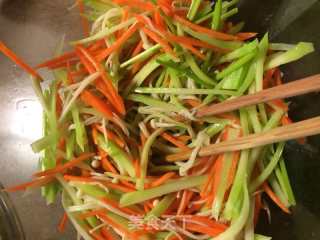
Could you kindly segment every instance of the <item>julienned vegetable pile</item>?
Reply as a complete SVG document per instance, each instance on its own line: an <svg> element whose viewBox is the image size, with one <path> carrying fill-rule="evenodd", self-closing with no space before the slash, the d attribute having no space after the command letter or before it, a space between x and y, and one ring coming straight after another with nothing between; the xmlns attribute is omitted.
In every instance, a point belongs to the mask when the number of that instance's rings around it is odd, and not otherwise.
<svg viewBox="0 0 320 240"><path fill-rule="evenodd" d="M85 0L77 2L82 16L82 23L86 37L71 43L72 51L62 53L63 41L57 48L55 57L33 68L27 65L1 42L0 50L30 74L35 92L43 108L43 137L32 144L33 151L41 154L40 168L31 182L5 189L11 191L41 187L41 191L48 204L53 203L61 193L65 214L59 227L62 232L67 219L71 221L80 236L85 239L117 239L115 235L127 239L173 240L178 239L212 239L217 240L246 239L271 239L253 232L261 211L269 208L263 199L269 198L287 214L295 202L282 153L285 146L283 142L253 149L226 153L205 157L198 156L199 150L204 146L241 137L291 123L288 114L288 104L284 101L273 101L214 116L197 116L198 109L204 112L207 105L224 101L282 84L282 74L278 66L297 60L313 51L313 44L302 42L295 45L270 43L266 33L259 41L255 33L241 32L244 23L233 23L229 18L238 12L237 0L212 2L196 0ZM43 80L36 70L46 68L52 71L54 79L47 84L48 88L43 89ZM187 161L171 162L169 156L186 150L193 151Z"/></svg>

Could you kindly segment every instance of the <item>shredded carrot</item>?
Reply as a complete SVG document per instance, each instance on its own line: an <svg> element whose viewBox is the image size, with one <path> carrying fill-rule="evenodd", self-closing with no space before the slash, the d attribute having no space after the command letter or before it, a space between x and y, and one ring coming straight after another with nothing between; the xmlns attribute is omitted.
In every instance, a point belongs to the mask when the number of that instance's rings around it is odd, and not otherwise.
<svg viewBox="0 0 320 240"><path fill-rule="evenodd" d="M44 62L40 64L35 67L36 69L40 68L49 67L53 65L60 64L58 63L63 63L71 60L75 58L76 56L76 52L74 51L70 51L72 52L67 52L62 55L59 56L50 60Z"/></svg>
<svg viewBox="0 0 320 240"><path fill-rule="evenodd" d="M110 225L112 227L125 235L126 238L131 239L138 239L135 233L129 231L120 224L115 222L111 219L104 213L98 213L97 215L104 221Z"/></svg>
<svg viewBox="0 0 320 240"><path fill-rule="evenodd" d="M288 214L290 214L290 211L282 202L276 195L268 185L266 182L262 184L263 188L266 193L279 208L283 211Z"/></svg>
<svg viewBox="0 0 320 240"><path fill-rule="evenodd" d="M173 15L173 11L171 1L163 0L158 0L157 2L158 6L160 6L161 10L166 14L164 15L171 16Z"/></svg>
<svg viewBox="0 0 320 240"><path fill-rule="evenodd" d="M94 237L95 240L105 240L105 239L101 233L97 232L90 232L89 230L89 234Z"/></svg>
<svg viewBox="0 0 320 240"><path fill-rule="evenodd" d="M277 107L285 111L286 113L288 110L288 106L283 100L279 99L276 99L269 102L271 103Z"/></svg>
<svg viewBox="0 0 320 240"><path fill-rule="evenodd" d="M87 20L85 16L84 17L85 11L83 1L84 0L77 0L77 2L80 14L81 20L83 31L85 37L89 36L90 29L88 20Z"/></svg>
<svg viewBox="0 0 320 240"><path fill-rule="evenodd" d="M132 53L132 57L136 56L137 55L142 51L143 47L143 42L144 41L140 40L134 49Z"/></svg>
<svg viewBox="0 0 320 240"><path fill-rule="evenodd" d="M201 105L201 101L199 99L195 100L197 99L184 99L183 102L189 105L194 108L195 108Z"/></svg>
<svg viewBox="0 0 320 240"><path fill-rule="evenodd" d="M237 36L239 40L244 41L252 38L256 36L257 34L258 33L244 32L239 32L241 33L237 33L236 36Z"/></svg>
<svg viewBox="0 0 320 240"><path fill-rule="evenodd" d="M31 67L22 60L1 41L0 42L0 52L1 52L15 63L28 73L37 79L41 81L43 80L41 76Z"/></svg>
<svg viewBox="0 0 320 240"><path fill-rule="evenodd" d="M102 166L104 170L108 172L108 171L114 173L118 173L114 167L110 162L107 157L103 157L102 159L101 157Z"/></svg>
<svg viewBox="0 0 320 240"><path fill-rule="evenodd" d="M273 86L272 79L273 81L273 77L275 70L276 69L270 69L269 71L268 69L264 77L263 82L263 88L265 89Z"/></svg>
<svg viewBox="0 0 320 240"><path fill-rule="evenodd" d="M224 33L216 31L200 26L189 21L179 16L175 15L174 18L175 20L188 27L198 32L204 33L214 38L228 41L229 40L239 40L238 37Z"/></svg>
<svg viewBox="0 0 320 240"><path fill-rule="evenodd" d="M96 57L96 59L100 62L103 60L113 52L117 51L117 50L123 46L128 39L134 35L137 30L141 27L141 23L137 23L133 25L117 40L117 41L113 43L113 45L106 49L101 51Z"/></svg>
<svg viewBox="0 0 320 240"><path fill-rule="evenodd" d="M287 125L292 124L292 120L286 115L284 115L281 120L282 125Z"/></svg>
<svg viewBox="0 0 320 240"><path fill-rule="evenodd" d="M189 150L191 149L182 142L177 139L173 136L168 133L165 132L161 134L161 137L168 141L174 145L178 147L183 150Z"/></svg>
<svg viewBox="0 0 320 240"><path fill-rule="evenodd" d="M187 49L191 52L196 56L200 58L201 60L205 60L206 58L206 56L199 51L199 50L192 46L187 44L181 44L183 48Z"/></svg>
<svg viewBox="0 0 320 240"><path fill-rule="evenodd" d="M240 152L238 151L236 152L234 152L233 155L232 163L231 168L229 172L228 181L228 185L227 189L228 188L233 184L233 180L234 180L237 168L238 163L240 156Z"/></svg>
<svg viewBox="0 0 320 240"><path fill-rule="evenodd" d="M184 143L185 143L192 139L191 136L187 135L179 135L181 136L176 136L176 139Z"/></svg>
<svg viewBox="0 0 320 240"><path fill-rule="evenodd" d="M155 42L160 44L164 50L166 52L175 58L176 58L176 55L167 41L159 36L158 34L149 29L143 26L142 31Z"/></svg>
<svg viewBox="0 0 320 240"><path fill-rule="evenodd" d="M185 225L186 229L189 230L204 234L206 234L212 237L215 237L225 231L223 230L214 228L192 223L188 223L188 221Z"/></svg>
<svg viewBox="0 0 320 240"><path fill-rule="evenodd" d="M228 49L224 49L207 43L200 40L185 36L177 36L173 34L169 33L167 33L165 34L168 39L174 42L181 43L179 44L193 45L199 47L201 47L211 49L215 51L216 52L218 52L225 53L230 51Z"/></svg>
<svg viewBox="0 0 320 240"><path fill-rule="evenodd" d="M115 142L118 146L122 148L126 146L125 142L112 131L111 130L107 130L106 132L107 134L107 138ZM101 132L102 133L103 133L106 131L102 128L104 127L98 124L95 124L95 128Z"/></svg>
<svg viewBox="0 0 320 240"><path fill-rule="evenodd" d="M64 213L58 226L58 230L61 234L62 233L65 231L66 223L67 223L68 217L66 213Z"/></svg>
<svg viewBox="0 0 320 240"><path fill-rule="evenodd" d="M122 211L123 212L131 215L135 215L135 216L139 215L143 213L142 211L137 211L130 208L124 207L120 207L118 202L111 200L107 198L101 198L101 201L109 205L110 205L118 210Z"/></svg>
<svg viewBox="0 0 320 240"><path fill-rule="evenodd" d="M177 211L177 215L182 215L186 209L187 208L188 208L189 203L193 195L194 194L190 191L186 190L184 190L182 196L180 204Z"/></svg>
<svg viewBox="0 0 320 240"><path fill-rule="evenodd" d="M124 114L125 114L125 109L123 101L119 94L117 92L115 88L112 83L112 81L110 77L100 63L95 60L95 59L87 49L79 45L76 49L81 52L84 57L88 60L95 69L96 70L91 69L91 73L95 72L99 72L105 84L106 89L108 93L106 96L112 105L117 109L119 113Z"/></svg>
<svg viewBox="0 0 320 240"><path fill-rule="evenodd" d="M101 229L101 233L105 239L106 240L114 240L114 237L108 229L108 228L105 227Z"/></svg>
<svg viewBox="0 0 320 240"><path fill-rule="evenodd" d="M24 190L31 187L40 187L45 185L51 182L55 179L53 176L47 176L45 177L39 178L29 182L14 186L13 187L5 188L4 191L11 192L19 191Z"/></svg>
<svg viewBox="0 0 320 240"><path fill-rule="evenodd" d="M104 117L105 117L109 120L113 120L113 114L112 112L106 103L100 98L89 91L88 90L84 90L81 95L81 100L86 104L91 106L101 113L102 113Z"/></svg>
<svg viewBox="0 0 320 240"><path fill-rule="evenodd" d="M119 184L117 184L110 182L94 179L86 177L82 177L69 175L64 175L65 180L71 181L88 182L98 182L104 185L113 189L119 190L123 192L132 192L136 190L123 186Z"/></svg>
<svg viewBox="0 0 320 240"><path fill-rule="evenodd" d="M177 175L173 172L167 172L167 173L163 175L159 178L158 178L154 181L153 181L150 186L152 189L152 187L156 187L161 185L166 182L170 179L174 177L175 176Z"/></svg>
<svg viewBox="0 0 320 240"><path fill-rule="evenodd" d="M115 3L124 5L129 6L133 8L136 8L145 11L154 11L155 7L151 2L147 2L139 0L113 0Z"/></svg>
<svg viewBox="0 0 320 240"><path fill-rule="evenodd" d="M144 136L143 132L140 132L140 136L141 146L143 147L144 146L147 139L145 135Z"/></svg>
<svg viewBox="0 0 320 240"><path fill-rule="evenodd" d="M129 12L127 8L123 8L122 10L123 10L121 21L121 23L122 23L128 20ZM120 36L124 33L124 29L120 30L116 33L116 38L122 37Z"/></svg>
<svg viewBox="0 0 320 240"><path fill-rule="evenodd" d="M78 156L79 157L74 158L63 165L56 166L55 168L50 169L33 174L33 176L37 177L55 175L53 174L59 173L76 166L80 163L86 160L95 155L94 153L83 153Z"/></svg>
<svg viewBox="0 0 320 240"><path fill-rule="evenodd" d="M98 40L92 44L92 45L88 47L88 50L91 52L93 52L97 50L102 47L105 47L106 44L104 39L99 39L101 40Z"/></svg>
<svg viewBox="0 0 320 240"><path fill-rule="evenodd" d="M282 85L283 84L282 81L281 72L277 67L274 74L275 76L275 81L276 85Z"/></svg>
<svg viewBox="0 0 320 240"><path fill-rule="evenodd" d="M135 159L137 160L134 160L134 164L135 172L137 177L140 177L140 171L141 167L140 169L139 159Z"/></svg>
<svg viewBox="0 0 320 240"><path fill-rule="evenodd" d="M159 29L159 30L163 32L164 31L166 31L166 26L164 21L160 13L159 9L156 9L154 12L154 21L156 25Z"/></svg>

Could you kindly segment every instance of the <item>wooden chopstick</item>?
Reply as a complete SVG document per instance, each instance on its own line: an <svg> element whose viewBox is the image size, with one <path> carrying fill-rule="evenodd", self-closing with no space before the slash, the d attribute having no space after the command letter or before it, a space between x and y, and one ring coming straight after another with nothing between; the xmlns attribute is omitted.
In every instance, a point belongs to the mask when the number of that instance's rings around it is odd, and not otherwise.
<svg viewBox="0 0 320 240"><path fill-rule="evenodd" d="M199 153L200 157L208 156L222 153L227 152L236 151L253 148L274 143L279 142L320 134L320 117L315 117L313 118L273 129L269 131L264 132L257 134L252 134L247 136L232 140L210 145L202 148ZM179 153L168 155L166 156L166 160L170 162L187 160L192 152L192 149L187 151L183 151Z"/></svg>
<svg viewBox="0 0 320 240"><path fill-rule="evenodd" d="M317 91L320 91L320 73L303 79L294 81L286 84L264 90L257 93L239 97L224 102L203 107L199 109L196 114L197 117L201 117L211 115L220 114L225 112L229 112L246 106L254 105L260 103L266 102L277 99L282 99L295 96Z"/></svg>

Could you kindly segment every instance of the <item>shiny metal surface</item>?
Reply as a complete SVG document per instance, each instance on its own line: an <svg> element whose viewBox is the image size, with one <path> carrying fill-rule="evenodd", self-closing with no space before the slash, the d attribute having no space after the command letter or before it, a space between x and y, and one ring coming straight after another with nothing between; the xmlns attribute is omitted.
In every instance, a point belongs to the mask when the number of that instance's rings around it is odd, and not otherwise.
<svg viewBox="0 0 320 240"><path fill-rule="evenodd" d="M31 152L30 143L41 136L41 109L33 93L29 77L22 71L0 54L0 97L1 101L0 120L0 152L1 156L0 165L0 180L5 186L9 186L30 180L30 176L37 168L38 157ZM67 40L74 39L80 36L81 28L78 23L79 19L77 9L67 10L75 1L55 0L10 0L6 1L0 0L0 39L29 63L33 65L51 57L56 46L65 33ZM69 225L67 234L61 234L57 232L57 225L63 213L59 202L47 207L38 190L29 194L17 193L11 195L20 217L28 240L75 239L74 233ZM50 74L43 72L44 76L50 78Z"/></svg>
<svg viewBox="0 0 320 240"><path fill-rule="evenodd" d="M0 115L0 182L8 186L29 180L32 173L36 170L38 159L32 152L29 144L41 135L41 110L31 88L31 82L27 75L4 57L0 54L0 96L1 102ZM32 65L36 64L51 57L55 47L64 33L67 40L74 39L80 36L81 29L77 10L67 10L73 4L74 0L0 0L0 39ZM272 207L272 225L260 222L259 231L273 235L275 240L279 239L286 240L320 240L320 186L318 182L320 170L320 137L313 137L308 140L308 144L303 147L291 141L286 148L286 158L288 165L288 170L293 181L293 187L296 193L298 204L290 217L279 212L276 207ZM320 21L320 4L315 0L300 1L294 0L269 0L262 3L258 0L243 0L240 12L246 21L249 30L264 32L268 29L275 41L283 41L292 43L303 40L315 42L318 50L320 46L320 31L318 30ZM20 193L10 194L20 217L28 240L75 239L74 231L69 225L65 234L57 233L57 225L62 215L60 202L50 206L46 206L38 191L26 194ZM314 94L292 99L291 114L296 121L320 114L320 94ZM299 63L290 65L285 71L287 80L297 79L311 74L320 72L320 54L319 50ZM45 77L50 78L49 73L41 72ZM305 5L296 5L298 1ZM288 8L285 6L297 6Z"/></svg>

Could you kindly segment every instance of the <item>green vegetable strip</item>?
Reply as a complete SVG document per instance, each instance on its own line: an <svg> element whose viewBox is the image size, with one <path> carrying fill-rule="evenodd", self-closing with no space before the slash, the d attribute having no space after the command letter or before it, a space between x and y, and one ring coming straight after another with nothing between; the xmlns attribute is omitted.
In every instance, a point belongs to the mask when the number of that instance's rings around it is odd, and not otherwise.
<svg viewBox="0 0 320 240"><path fill-rule="evenodd" d="M237 14L239 9L237 8L233 8L233 9L225 13L221 16L221 20L224 21L232 16L233 16Z"/></svg>
<svg viewBox="0 0 320 240"><path fill-rule="evenodd" d="M182 110L184 110L173 104L169 103L167 103L162 101L148 96L135 94L131 94L133 95L128 96L128 99L133 101L143 103L147 105L168 111L178 112Z"/></svg>
<svg viewBox="0 0 320 240"><path fill-rule="evenodd" d="M213 38L205 34L194 31L184 26L182 27L185 32L189 34L193 37L198 39L215 46L225 49L234 50L242 46L242 42L236 41L224 41L216 39Z"/></svg>
<svg viewBox="0 0 320 240"><path fill-rule="evenodd" d="M136 20L135 18L131 18L126 21L114 26L114 27L109 28L105 28L99 32L94 35L88 37L77 41L72 42L70 43L76 45L79 44L84 44L97 40L104 38L111 35L121 29L128 27L136 22Z"/></svg>
<svg viewBox="0 0 320 240"><path fill-rule="evenodd" d="M218 0L217 2L216 0L215 7L213 12L212 19L211 28L215 30L220 30L221 17L222 11L222 0Z"/></svg>
<svg viewBox="0 0 320 240"><path fill-rule="evenodd" d="M125 170L125 172L129 174L130 177L135 177L135 171L132 162L129 158L127 154L116 144L112 141L108 139L107 142L104 138L100 133L97 138L98 138L98 145L105 151L109 154L109 155L115 162L119 168Z"/></svg>
<svg viewBox="0 0 320 240"><path fill-rule="evenodd" d="M280 159L284 149L285 143L279 143L277 147L277 149L275 153L272 157L270 161L266 167L264 167L264 168L259 176L255 179L252 182L249 189L250 192L254 192L270 175L274 170Z"/></svg>
<svg viewBox="0 0 320 240"><path fill-rule="evenodd" d="M73 107L71 111L72 113L73 120L75 125L76 141L79 146L83 152L85 151L85 147L87 143L87 138L85 126L83 122L80 119L79 111L77 107Z"/></svg>
<svg viewBox="0 0 320 240"><path fill-rule="evenodd" d="M292 189L288 175L286 168L284 159L282 158L281 157L279 164L280 164L280 168L281 170L284 183L284 190L285 190L288 197L289 202L293 205L296 205L296 202L294 194L292 190Z"/></svg>
<svg viewBox="0 0 320 240"><path fill-rule="evenodd" d="M199 67L192 56L190 54L186 54L185 57L185 59L187 63L194 73L196 75L204 82L207 84L212 86L216 85L216 82L204 73Z"/></svg>
<svg viewBox="0 0 320 240"><path fill-rule="evenodd" d="M269 43L268 38L268 32L263 38L260 43L258 49L259 49L258 52L256 62L256 91L259 91L263 90L263 81L264 65L268 48Z"/></svg>
<svg viewBox="0 0 320 240"><path fill-rule="evenodd" d="M178 88L152 88L144 87L142 88L137 88L136 87L135 92L139 93L148 94L154 94L152 93L159 94L165 94L184 95L202 95L202 94L206 95L210 94L219 95L224 95L235 96L238 94L234 91L225 90L207 89L198 89Z"/></svg>
<svg viewBox="0 0 320 240"><path fill-rule="evenodd" d="M193 21L196 15L201 3L201 0L192 0L191 5L188 12L187 17L190 21Z"/></svg>
<svg viewBox="0 0 320 240"><path fill-rule="evenodd" d="M238 168L235 177L230 193L229 197L226 204L223 215L226 220L236 219L238 216L237 208L235 206L237 201L239 201L239 197L241 196L242 184L245 182L247 173L247 169L249 157L250 150L242 150L240 156ZM242 109L240 109L240 116L241 126L243 131L243 135L246 136L249 134L248 117L246 111Z"/></svg>
<svg viewBox="0 0 320 240"><path fill-rule="evenodd" d="M228 33L231 34L236 34L240 32L244 27L245 23L244 22L240 22L236 24L229 29Z"/></svg>
<svg viewBox="0 0 320 240"><path fill-rule="evenodd" d="M234 153L230 152L231 153L225 153L224 156L222 169L220 175L219 184L215 198L212 205L212 216L216 219L218 220L219 218L222 207L225 194L227 190L227 186L228 178L232 163ZM239 131L236 129L230 128L228 134L228 140L236 139L239 135Z"/></svg>
<svg viewBox="0 0 320 240"><path fill-rule="evenodd" d="M256 53L257 52L253 52L248 54L243 57L242 57L231 64L226 68L217 74L216 77L219 81L220 80L228 75L234 71L235 71L240 68L245 64L252 60L255 57Z"/></svg>
<svg viewBox="0 0 320 240"><path fill-rule="evenodd" d="M238 0L232 0L230 1L225 1L223 2L223 6L222 7L224 11L229 10L227 9L235 5L240 1Z"/></svg>
<svg viewBox="0 0 320 240"><path fill-rule="evenodd" d="M249 68L245 79L244 79L242 84L238 90L238 94L241 95L243 95L248 89L254 80L255 74L255 64L253 63L252 62Z"/></svg>
<svg viewBox="0 0 320 240"><path fill-rule="evenodd" d="M161 48L160 44L157 44L142 52L134 57L133 57L120 65L120 68L123 68L133 64L137 62L143 61L144 60L148 58L160 50Z"/></svg>
<svg viewBox="0 0 320 240"><path fill-rule="evenodd" d="M142 154L141 152L140 169L140 177L137 181L137 182L136 186L138 190L143 190L144 188L145 178L147 175L147 170L148 166L149 158L150 151L153 144L156 139L165 129L161 128L155 130L147 139L143 147Z"/></svg>
<svg viewBox="0 0 320 240"><path fill-rule="evenodd" d="M206 181L207 177L208 176L192 176L190 177L186 177L178 179L154 188L146 189L146 190L127 193L122 196L120 200L120 206L123 207L139 203L171 193L180 191L181 190L187 189L200 186L201 185Z"/></svg>
<svg viewBox="0 0 320 240"><path fill-rule="evenodd" d="M169 208L176 198L176 194L173 193L173 194L166 195L145 217L145 219L147 222L149 218L155 217L159 217L163 214L164 214L167 209Z"/></svg>
<svg viewBox="0 0 320 240"><path fill-rule="evenodd" d="M258 40L255 40L251 42L242 46L242 47L231 52L226 54L219 59L219 63L229 62L242 57L256 50L258 46Z"/></svg>
<svg viewBox="0 0 320 240"><path fill-rule="evenodd" d="M265 65L265 69L268 70L282 65L290 62L295 61L310 53L314 51L314 47L312 43L300 42L302 43L299 43L293 48L284 53L280 54L272 55L268 57Z"/></svg>
<svg viewBox="0 0 320 240"><path fill-rule="evenodd" d="M273 238L270 237L258 234L255 234L254 239L255 240L270 240Z"/></svg>
<svg viewBox="0 0 320 240"><path fill-rule="evenodd" d="M240 215L231 225L228 229L216 237L209 240L221 240L234 239L241 231L243 227L244 227L249 216L250 208L250 202L249 195L246 183L246 180L245 183L243 185L243 202L241 211Z"/></svg>

